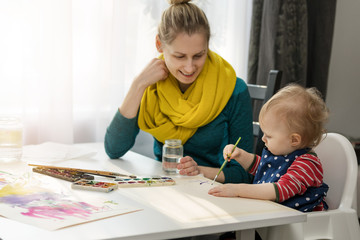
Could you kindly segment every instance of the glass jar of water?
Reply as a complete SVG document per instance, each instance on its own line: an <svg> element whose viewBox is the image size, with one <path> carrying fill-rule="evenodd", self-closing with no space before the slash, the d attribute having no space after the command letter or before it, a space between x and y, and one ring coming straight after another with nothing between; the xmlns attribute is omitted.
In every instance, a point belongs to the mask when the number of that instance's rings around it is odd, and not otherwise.
<svg viewBox="0 0 360 240"><path fill-rule="evenodd" d="M168 139L170 140L165 140L165 144L163 146L162 165L163 169L166 174L174 174L178 173L178 171L177 166L183 156L183 148L182 143L180 139Z"/></svg>
<svg viewBox="0 0 360 240"><path fill-rule="evenodd" d="M0 163L17 161L21 159L22 154L23 136L23 127L21 122L19 118L11 116L0 116Z"/></svg>

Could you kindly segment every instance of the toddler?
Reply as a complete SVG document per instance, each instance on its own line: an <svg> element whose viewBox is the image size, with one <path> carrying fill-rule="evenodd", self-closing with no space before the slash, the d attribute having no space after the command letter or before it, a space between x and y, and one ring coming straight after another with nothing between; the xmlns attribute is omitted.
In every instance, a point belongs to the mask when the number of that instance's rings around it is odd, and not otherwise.
<svg viewBox="0 0 360 240"><path fill-rule="evenodd" d="M324 125L328 117L328 110L318 91L314 88L306 89L294 83L283 88L264 104L260 112L259 118L260 126L264 134L262 138L265 144L261 157L247 152L237 147L231 155L233 145L227 145L223 151L224 159L233 159L238 162L254 176L253 184L226 184L215 187L209 190L210 195L225 197L242 197L277 201L282 204L304 212L317 211L327 209L327 205L324 199L329 188L323 181L323 171L321 163L313 149L321 141L324 130Z"/></svg>

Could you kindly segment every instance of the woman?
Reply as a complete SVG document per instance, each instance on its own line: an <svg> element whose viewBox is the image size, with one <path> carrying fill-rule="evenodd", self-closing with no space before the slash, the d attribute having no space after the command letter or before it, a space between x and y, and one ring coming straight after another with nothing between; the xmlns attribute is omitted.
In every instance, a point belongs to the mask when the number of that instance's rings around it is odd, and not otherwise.
<svg viewBox="0 0 360 240"><path fill-rule="evenodd" d="M243 139L238 146L251 152L253 146L251 101L244 81L237 78L234 69L221 57L208 49L210 36L210 27L204 12L188 0L182 1L173 0L170 7L163 13L156 38L156 47L161 56L152 60L134 80L122 104L107 130L105 138L105 148L109 158L118 158L125 154L134 144L139 128L151 134L154 138L154 154L160 162L162 158L162 147L166 139L181 139L184 147L184 156L177 167L182 175L196 175L200 173L213 180L223 162L222 155L222 150L228 143L234 143L240 135ZM220 182L250 182L251 176L236 162L230 162L216 179Z"/></svg>

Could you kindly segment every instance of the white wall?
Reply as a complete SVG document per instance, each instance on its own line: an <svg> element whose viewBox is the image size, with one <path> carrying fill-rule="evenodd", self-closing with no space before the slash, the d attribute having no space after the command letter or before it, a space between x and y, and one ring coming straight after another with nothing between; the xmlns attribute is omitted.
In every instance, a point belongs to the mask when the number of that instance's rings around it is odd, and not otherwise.
<svg viewBox="0 0 360 240"><path fill-rule="evenodd" d="M328 132L337 132L349 137L360 139L360 51L360 21L359 17L360 7L360 0L338 0L337 3L335 23L333 43L331 57L328 83L327 98L326 103L330 110L330 120L327 126Z"/></svg>

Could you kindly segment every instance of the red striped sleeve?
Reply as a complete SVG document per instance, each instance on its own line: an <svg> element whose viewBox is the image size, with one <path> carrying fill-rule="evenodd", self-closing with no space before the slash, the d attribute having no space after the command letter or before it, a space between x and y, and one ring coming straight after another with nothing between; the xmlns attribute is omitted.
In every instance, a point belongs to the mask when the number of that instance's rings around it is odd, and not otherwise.
<svg viewBox="0 0 360 240"><path fill-rule="evenodd" d="M252 164L249 168L248 172L253 175L255 176L256 170L257 170L260 163L261 157L259 155L255 155L254 160Z"/></svg>
<svg viewBox="0 0 360 240"><path fill-rule="evenodd" d="M321 185L323 180L323 171L321 163L319 159L315 156L311 154L304 154L296 159L291 165L285 174L275 183L278 189L279 195L279 202L282 202L298 194L303 195L308 187L317 187Z"/></svg>

